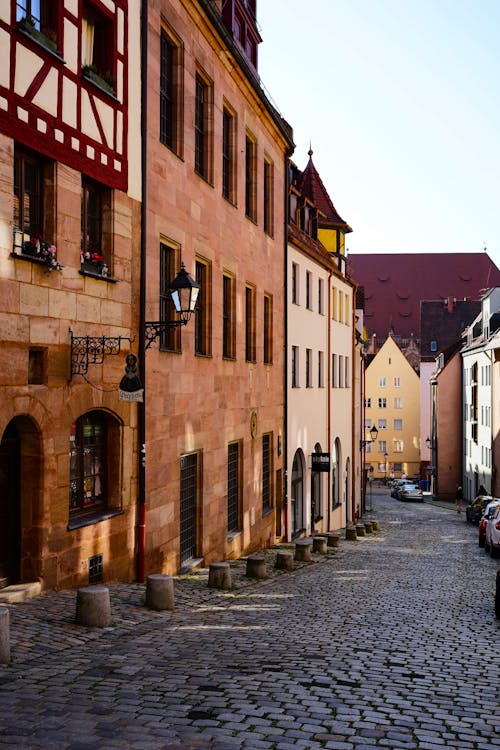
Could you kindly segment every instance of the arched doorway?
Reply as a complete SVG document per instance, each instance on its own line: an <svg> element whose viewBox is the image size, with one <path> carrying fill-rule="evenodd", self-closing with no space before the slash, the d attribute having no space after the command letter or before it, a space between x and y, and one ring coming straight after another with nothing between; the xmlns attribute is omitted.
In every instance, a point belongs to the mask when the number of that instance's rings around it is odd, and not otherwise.
<svg viewBox="0 0 500 750"><path fill-rule="evenodd" d="M334 509L340 505L342 501L342 479L341 475L342 471L342 462L340 441L337 437L335 441L332 452L332 473L331 478L332 500L332 509Z"/></svg>
<svg viewBox="0 0 500 750"><path fill-rule="evenodd" d="M28 550L23 550L23 532L32 529L34 520L39 514L40 460L40 447L38 430L30 418L24 415L13 419L5 429L0 442L0 588L29 579L38 578L40 562L37 535L31 535L32 547Z"/></svg>
<svg viewBox="0 0 500 750"><path fill-rule="evenodd" d="M346 462L345 479L345 487L344 491L346 508L346 520L349 524L353 519L351 517L353 510L351 506L351 491L350 464L350 460L348 457Z"/></svg>
<svg viewBox="0 0 500 750"><path fill-rule="evenodd" d="M323 515L322 500L322 474L318 471L312 471L311 476L311 532L314 533L315 529L315 523L321 519ZM320 444L316 443L314 450L317 453L321 453L322 449Z"/></svg>
<svg viewBox="0 0 500 750"><path fill-rule="evenodd" d="M10 422L4 432L0 446L0 588L19 582L20 577L21 541L20 486L20 436L14 422Z"/></svg>
<svg viewBox="0 0 500 750"><path fill-rule="evenodd" d="M295 453L292 466L291 489L291 529L292 537L296 535L302 531L304 526L304 461L302 452L299 448Z"/></svg>

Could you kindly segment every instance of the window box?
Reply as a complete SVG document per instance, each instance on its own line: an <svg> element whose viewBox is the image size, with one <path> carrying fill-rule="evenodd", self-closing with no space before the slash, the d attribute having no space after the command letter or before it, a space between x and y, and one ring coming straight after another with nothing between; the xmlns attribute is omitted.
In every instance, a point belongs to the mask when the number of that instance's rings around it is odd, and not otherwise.
<svg viewBox="0 0 500 750"><path fill-rule="evenodd" d="M18 29L29 36L44 47L54 52L58 53L58 47L55 38L52 38L45 33L36 28L34 20L30 17L23 17L18 21L17 26Z"/></svg>
<svg viewBox="0 0 500 750"><path fill-rule="evenodd" d="M94 65L84 65L82 68L82 73L83 77L90 81L108 93L114 96L116 83L114 77L109 73L99 73Z"/></svg>

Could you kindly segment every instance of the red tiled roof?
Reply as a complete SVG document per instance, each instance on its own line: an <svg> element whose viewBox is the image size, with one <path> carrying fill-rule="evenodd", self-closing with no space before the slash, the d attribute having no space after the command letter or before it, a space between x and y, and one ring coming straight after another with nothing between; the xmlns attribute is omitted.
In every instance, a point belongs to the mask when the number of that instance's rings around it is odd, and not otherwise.
<svg viewBox="0 0 500 750"><path fill-rule="evenodd" d="M299 187L300 192L308 197L317 209L318 209L326 216L327 222L331 226L340 228L346 233L353 231L349 226L340 216L336 210L332 201L312 161L312 150L308 151L309 161L301 175Z"/></svg>
<svg viewBox="0 0 500 750"><path fill-rule="evenodd" d="M446 300L449 296L458 299L479 299L485 290L500 285L500 271L486 253L474 253L361 254L349 253L349 275L365 289L365 306L364 319L368 337L374 333L383 340L392 328L396 336L407 338L412 334L420 340L420 301L425 300Z"/></svg>

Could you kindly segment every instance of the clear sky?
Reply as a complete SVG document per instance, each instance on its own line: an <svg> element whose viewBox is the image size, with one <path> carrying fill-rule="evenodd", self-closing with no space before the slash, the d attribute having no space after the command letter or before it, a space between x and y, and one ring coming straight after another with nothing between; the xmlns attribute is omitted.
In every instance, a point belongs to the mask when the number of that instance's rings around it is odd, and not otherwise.
<svg viewBox="0 0 500 750"><path fill-rule="evenodd" d="M500 266L500 0L284 0L257 0L257 16L263 41L259 47L259 72L263 83L284 118L293 126L296 147L293 159L299 168L305 168L311 143L313 161L341 217L354 229L347 239L348 250L361 253L396 252L482 252L486 245L489 256Z"/></svg>

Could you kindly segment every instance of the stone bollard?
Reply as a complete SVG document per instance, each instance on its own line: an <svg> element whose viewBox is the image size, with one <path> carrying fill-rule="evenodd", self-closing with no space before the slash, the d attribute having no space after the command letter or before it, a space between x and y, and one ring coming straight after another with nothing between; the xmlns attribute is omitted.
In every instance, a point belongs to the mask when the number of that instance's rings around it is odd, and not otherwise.
<svg viewBox="0 0 500 750"><path fill-rule="evenodd" d="M230 589L232 584L230 566L228 562L219 562L210 564L209 569L208 587L227 590Z"/></svg>
<svg viewBox="0 0 500 750"><path fill-rule="evenodd" d="M328 533L324 535L327 539L327 546L330 547L334 548L338 547L340 542L340 538L338 534L332 533Z"/></svg>
<svg viewBox="0 0 500 750"><path fill-rule="evenodd" d="M277 569L281 569L291 571L293 570L293 556L292 552L288 551L278 551L277 553L275 566Z"/></svg>
<svg viewBox="0 0 500 750"><path fill-rule="evenodd" d="M313 539L313 552L321 554L327 554L327 541L326 537L320 536L314 536Z"/></svg>
<svg viewBox="0 0 500 750"><path fill-rule="evenodd" d="M248 577L260 579L266 578L267 574L266 567L266 559L264 555L258 554L253 554L247 556L246 575Z"/></svg>
<svg viewBox="0 0 500 750"><path fill-rule="evenodd" d="M366 534L371 534L373 530L373 526L371 522L365 522L364 525Z"/></svg>
<svg viewBox="0 0 500 750"><path fill-rule="evenodd" d="M356 527L347 527L346 529L346 533L345 537L347 541L357 541L357 531Z"/></svg>
<svg viewBox="0 0 500 750"><path fill-rule="evenodd" d="M111 615L109 589L103 586L91 586L77 589L76 613L76 623L80 625L95 627L108 627L111 622Z"/></svg>
<svg viewBox="0 0 500 750"><path fill-rule="evenodd" d="M165 574L152 574L147 577L145 603L147 607L158 611L174 609L174 586L172 577Z"/></svg>
<svg viewBox="0 0 500 750"><path fill-rule="evenodd" d="M356 530L357 536L362 537L366 535L366 532L364 524L359 523L357 524L356 525Z"/></svg>
<svg viewBox="0 0 500 750"><path fill-rule="evenodd" d="M312 561L311 552L312 540L308 538L306 539L300 539L296 541L295 546L295 551L294 558L296 561L305 562Z"/></svg>
<svg viewBox="0 0 500 750"><path fill-rule="evenodd" d="M11 660L10 651L10 632L9 619L10 615L8 607L0 606L0 664L9 664Z"/></svg>
<svg viewBox="0 0 500 750"><path fill-rule="evenodd" d="M372 529L375 533L375 531L379 531L380 527L379 522L375 520L370 521L372 525Z"/></svg>

